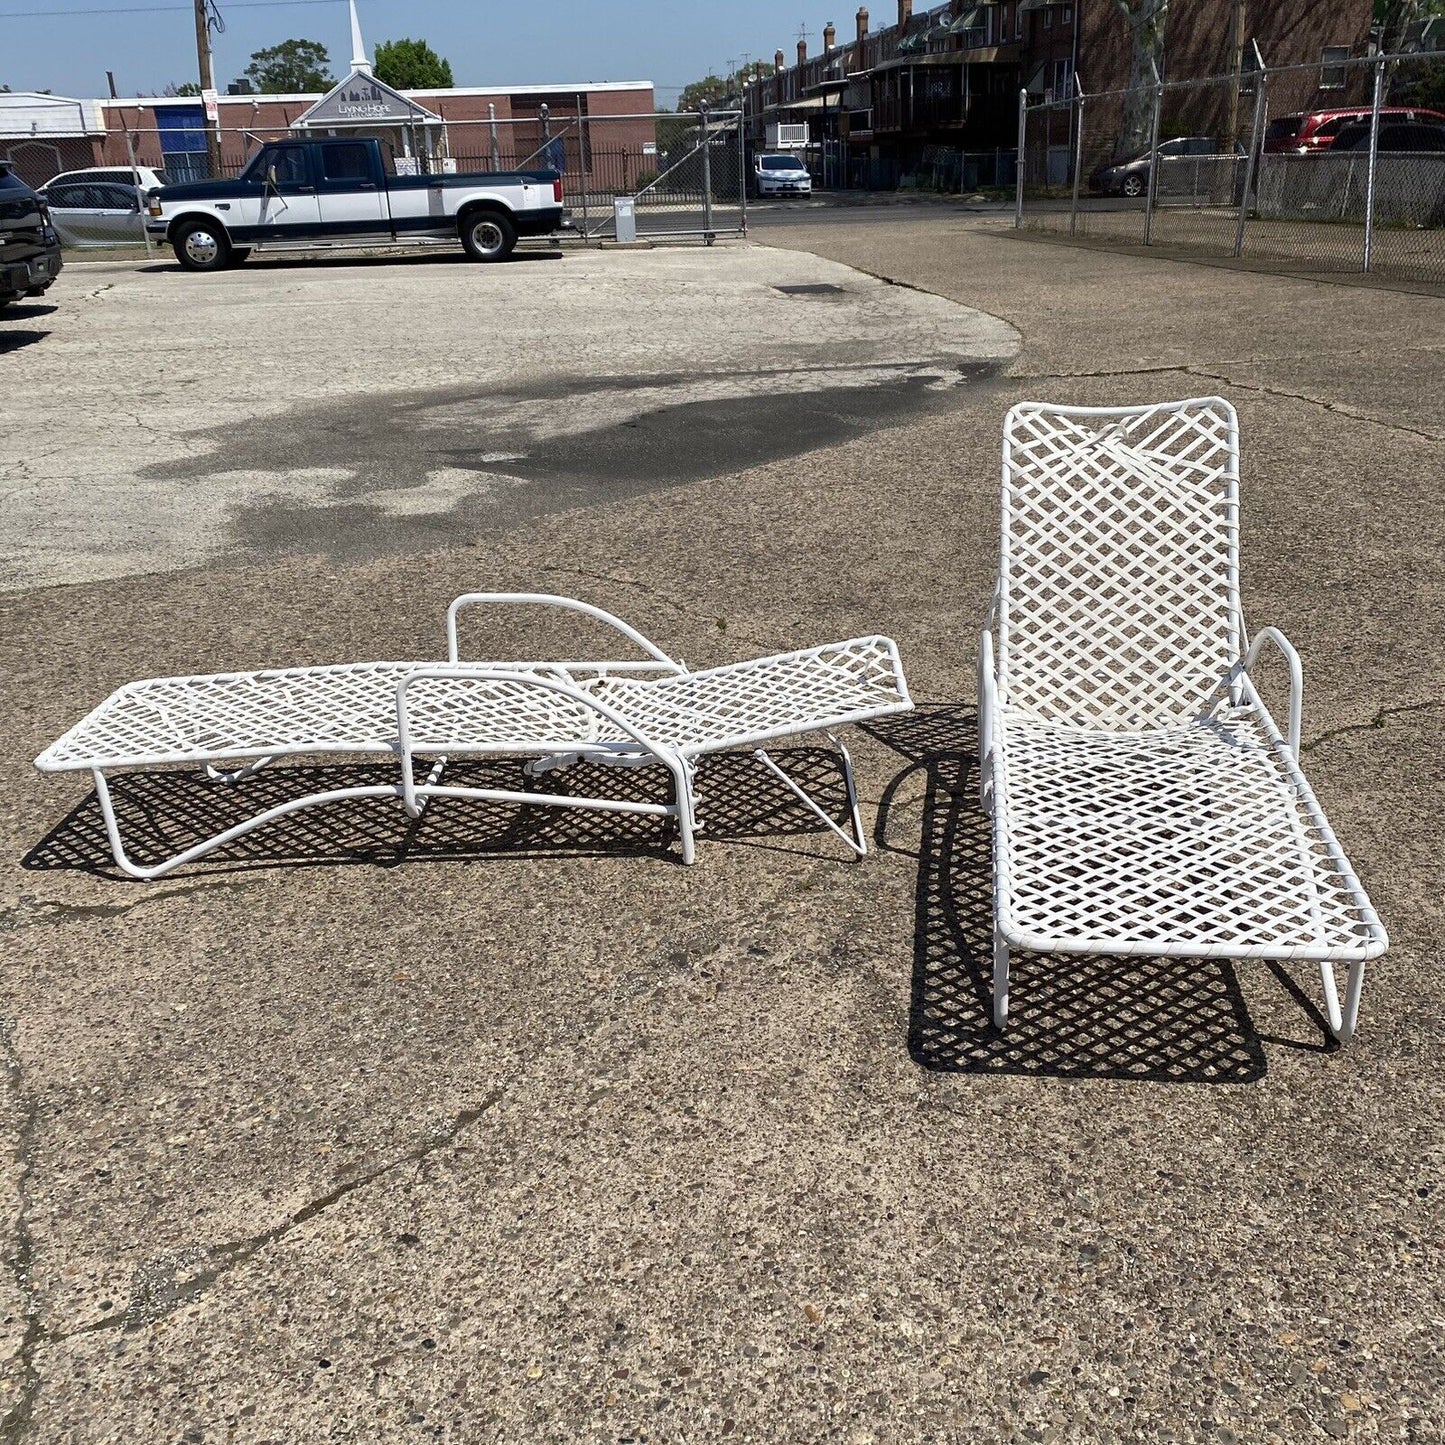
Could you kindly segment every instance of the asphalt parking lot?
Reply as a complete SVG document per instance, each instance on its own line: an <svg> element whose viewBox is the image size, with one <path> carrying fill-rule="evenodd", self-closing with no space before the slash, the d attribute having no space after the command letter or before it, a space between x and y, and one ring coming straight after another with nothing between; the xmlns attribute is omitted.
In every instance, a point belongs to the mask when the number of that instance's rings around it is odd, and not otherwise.
<svg viewBox="0 0 1445 1445"><path fill-rule="evenodd" d="M0 1441L237 1441L1392 1441L1445 1441L1441 832L1445 679L1439 300L1014 239L987 217L912 214L789 225L777 244L602 254L475 269L456 263L255 265L204 279L136 266L68 268L48 307L0 323L34 336L1 352L5 693L3 967L5 1077ZM1305 658L1305 767L1394 940L1369 977L1357 1042L1327 1045L1307 968L1019 959L1009 1032L987 1025L988 825L975 804L973 648L996 568L999 421L1024 396L1101 405L1216 392L1236 402L1244 431L1243 596L1252 623L1282 625ZM685 870L651 822L438 807L417 827L380 805L311 812L153 886L116 880L86 783L36 775L28 760L111 689L135 676L438 652L446 601L472 588L568 591L623 615L696 665L879 630L898 638L919 711L851 734L873 854L857 865L745 761L705 775L700 863ZM140 847L164 848L224 818L234 794L170 775L139 778L127 798ZM825 755L800 747L791 756L836 801Z"/></svg>

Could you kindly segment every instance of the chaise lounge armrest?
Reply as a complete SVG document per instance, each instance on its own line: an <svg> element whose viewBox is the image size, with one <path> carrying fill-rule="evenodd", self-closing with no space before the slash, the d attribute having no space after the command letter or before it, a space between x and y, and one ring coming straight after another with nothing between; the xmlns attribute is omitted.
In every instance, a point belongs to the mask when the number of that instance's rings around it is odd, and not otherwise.
<svg viewBox="0 0 1445 1445"><path fill-rule="evenodd" d="M612 674L634 674L664 671L673 674L686 673L686 666L680 661L672 658L634 628L614 615L590 604L555 594L507 593L478 593L466 593L454 599L447 609L446 628L449 661L459 662L458 620L462 611L479 606L491 605L514 606L541 606L578 613L599 622L624 636L649 657L651 661L625 660L559 662L548 664L566 672L589 672L597 676ZM529 667L536 664L518 664Z"/></svg>

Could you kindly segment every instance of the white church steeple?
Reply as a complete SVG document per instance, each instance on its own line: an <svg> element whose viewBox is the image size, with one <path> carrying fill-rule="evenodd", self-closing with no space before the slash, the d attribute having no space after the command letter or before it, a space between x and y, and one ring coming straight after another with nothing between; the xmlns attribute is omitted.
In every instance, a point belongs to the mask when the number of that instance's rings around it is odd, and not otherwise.
<svg viewBox="0 0 1445 1445"><path fill-rule="evenodd" d="M372 73L362 38L355 0L350 0L350 20L352 47L351 67L353 72Z"/></svg>

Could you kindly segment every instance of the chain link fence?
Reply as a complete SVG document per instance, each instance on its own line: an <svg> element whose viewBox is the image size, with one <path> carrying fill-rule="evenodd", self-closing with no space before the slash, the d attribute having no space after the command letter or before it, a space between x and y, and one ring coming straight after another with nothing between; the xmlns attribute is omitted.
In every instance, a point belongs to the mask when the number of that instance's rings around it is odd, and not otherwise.
<svg viewBox="0 0 1445 1445"><path fill-rule="evenodd" d="M376 136L389 152L395 173L438 175L549 169L562 171L568 226L562 237L600 242L617 238L615 201L627 197L638 238L706 240L745 233L747 200L741 117L736 112L590 115L580 101L572 113L461 121L343 133ZM281 128L215 131L220 164L213 164L210 134L146 129L115 131L94 139L94 159L82 174L54 175L48 163L39 179L62 243L73 248L152 247L144 232L144 196L154 185L239 176L264 142L326 134Z"/></svg>
<svg viewBox="0 0 1445 1445"><path fill-rule="evenodd" d="M1377 57L1270 69L1256 63L1233 75L1184 81L1030 104L1021 98L1016 222L1019 227L1121 244L1167 247L1178 254L1257 259L1277 269L1307 273L1366 273L1413 282L1445 284L1445 53Z"/></svg>

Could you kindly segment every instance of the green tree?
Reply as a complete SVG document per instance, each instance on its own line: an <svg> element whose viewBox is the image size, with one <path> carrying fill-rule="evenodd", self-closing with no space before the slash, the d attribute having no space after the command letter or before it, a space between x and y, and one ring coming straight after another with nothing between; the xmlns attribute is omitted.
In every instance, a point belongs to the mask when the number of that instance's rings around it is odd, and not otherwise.
<svg viewBox="0 0 1445 1445"><path fill-rule="evenodd" d="M404 38L379 43L376 48L373 72L378 80L397 89L438 89L452 87L455 83L450 62L439 56L425 40Z"/></svg>
<svg viewBox="0 0 1445 1445"><path fill-rule="evenodd" d="M164 89L163 94L168 97L192 97L201 95L201 88L198 83L188 81L183 83L169 83Z"/></svg>
<svg viewBox="0 0 1445 1445"><path fill-rule="evenodd" d="M680 94L677 105L678 112L696 111L704 100L713 108L729 93L729 82L723 77L711 73L701 80L692 83L685 87Z"/></svg>
<svg viewBox="0 0 1445 1445"><path fill-rule="evenodd" d="M676 109L681 113L697 110L700 103L705 100L711 108L718 108L730 99L736 106L746 87L758 78L754 68L742 67L733 76L725 77L710 73L706 77L687 86L680 93Z"/></svg>
<svg viewBox="0 0 1445 1445"><path fill-rule="evenodd" d="M1122 16L1128 29L1131 49L1129 91L1125 104L1123 121L1116 149L1117 157L1136 155L1147 149L1150 141L1153 98L1151 87L1158 84L1163 70L1165 28L1168 16L1168 0L1114 0L1115 6Z"/></svg>
<svg viewBox="0 0 1445 1445"><path fill-rule="evenodd" d="M303 39L289 39L274 46L253 52L245 73L262 93L301 93L329 89L334 82L329 70L329 55L326 47L319 42Z"/></svg>
<svg viewBox="0 0 1445 1445"><path fill-rule="evenodd" d="M1395 52L1404 48L1411 30L1418 22L1445 15L1445 0L1373 0L1373 18L1378 34L1381 49L1387 53Z"/></svg>

